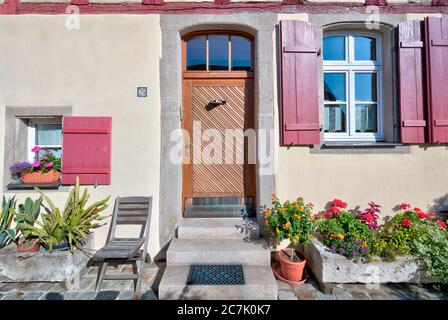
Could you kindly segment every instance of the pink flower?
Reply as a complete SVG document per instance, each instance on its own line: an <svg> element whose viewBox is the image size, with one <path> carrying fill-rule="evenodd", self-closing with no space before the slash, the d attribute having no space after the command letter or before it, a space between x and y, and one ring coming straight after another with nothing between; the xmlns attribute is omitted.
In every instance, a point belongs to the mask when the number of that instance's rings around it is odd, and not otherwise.
<svg viewBox="0 0 448 320"><path fill-rule="evenodd" d="M37 146L36 146L30 150L33 151L31 152L37 153L41 151L43 149L41 147Z"/></svg>
<svg viewBox="0 0 448 320"><path fill-rule="evenodd" d="M54 163L53 165L53 162L49 162L44 165L46 168L50 168L53 167Z"/></svg>
<svg viewBox="0 0 448 320"><path fill-rule="evenodd" d="M41 164L40 161L37 161L33 163L32 166L34 168L39 168Z"/></svg>
<svg viewBox="0 0 448 320"><path fill-rule="evenodd" d="M44 157L39 160L43 161L47 161L49 159L46 157Z"/></svg>
<svg viewBox="0 0 448 320"><path fill-rule="evenodd" d="M52 150L48 149L44 151L47 153L47 154L52 152L50 151Z"/></svg>
<svg viewBox="0 0 448 320"><path fill-rule="evenodd" d="M318 214L316 213L314 213L313 216L314 219L318 219Z"/></svg>
<svg viewBox="0 0 448 320"><path fill-rule="evenodd" d="M339 199L334 199L331 204L334 207L345 208L347 207L347 203Z"/></svg>

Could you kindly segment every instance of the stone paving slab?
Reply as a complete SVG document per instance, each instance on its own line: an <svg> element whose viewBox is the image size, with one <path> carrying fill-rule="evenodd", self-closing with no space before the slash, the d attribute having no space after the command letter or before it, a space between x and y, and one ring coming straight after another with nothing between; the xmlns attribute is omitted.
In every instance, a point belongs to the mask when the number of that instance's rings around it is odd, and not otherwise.
<svg viewBox="0 0 448 320"><path fill-rule="evenodd" d="M448 285L427 284L423 285L413 284L380 284L373 288L369 287L364 284L339 284L335 286L331 294L325 294L320 291L314 280L310 277L304 284L294 286L278 281L279 293L279 300L370 300L448 300Z"/></svg>

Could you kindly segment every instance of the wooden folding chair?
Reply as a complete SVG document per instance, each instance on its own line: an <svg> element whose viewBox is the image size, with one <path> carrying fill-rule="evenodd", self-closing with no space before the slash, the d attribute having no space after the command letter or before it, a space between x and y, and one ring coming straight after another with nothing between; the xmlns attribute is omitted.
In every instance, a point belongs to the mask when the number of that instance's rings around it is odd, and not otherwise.
<svg viewBox="0 0 448 320"><path fill-rule="evenodd" d="M97 262L103 262L99 267L95 291L98 291L104 279L105 280L134 280L134 291L139 291L141 284L144 265L146 259L150 225L152 205L152 197L117 197L115 202L112 220L107 240L105 246L96 252L92 259ZM141 225L140 234L138 238L116 238L115 235L117 225ZM107 269L109 264L132 264L133 268L133 273L128 273L106 274ZM139 261L139 268L136 267Z"/></svg>

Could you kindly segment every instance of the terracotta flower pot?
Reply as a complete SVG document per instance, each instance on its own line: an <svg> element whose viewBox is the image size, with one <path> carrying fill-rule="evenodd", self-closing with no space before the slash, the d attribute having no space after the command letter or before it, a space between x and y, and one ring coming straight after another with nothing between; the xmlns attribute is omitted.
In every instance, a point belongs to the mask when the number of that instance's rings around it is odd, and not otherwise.
<svg viewBox="0 0 448 320"><path fill-rule="evenodd" d="M306 260L304 256L296 250L296 255L303 260L301 262L295 262L291 261L285 256L284 252L291 254L293 249L287 248L289 249L282 249L279 255L280 263L280 267L283 278L287 280L295 282L299 282L302 280L303 276L304 269L306 264Z"/></svg>
<svg viewBox="0 0 448 320"><path fill-rule="evenodd" d="M51 170L51 171L44 173L39 171L22 173L21 175L21 179L23 184L47 184L57 182L59 179L61 174L59 171Z"/></svg>
<svg viewBox="0 0 448 320"><path fill-rule="evenodd" d="M22 252L38 252L40 249L40 244L35 241L36 240L30 240L27 244L27 242L23 240L19 240L17 247L17 251Z"/></svg>

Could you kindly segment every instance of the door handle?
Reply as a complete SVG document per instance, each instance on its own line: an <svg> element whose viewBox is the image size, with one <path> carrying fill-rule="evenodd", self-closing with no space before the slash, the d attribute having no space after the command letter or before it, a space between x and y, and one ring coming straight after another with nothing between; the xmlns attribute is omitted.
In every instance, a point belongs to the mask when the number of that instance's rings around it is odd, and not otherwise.
<svg viewBox="0 0 448 320"><path fill-rule="evenodd" d="M210 100L208 104L214 106L225 104L226 104L226 100L218 99L214 99Z"/></svg>

